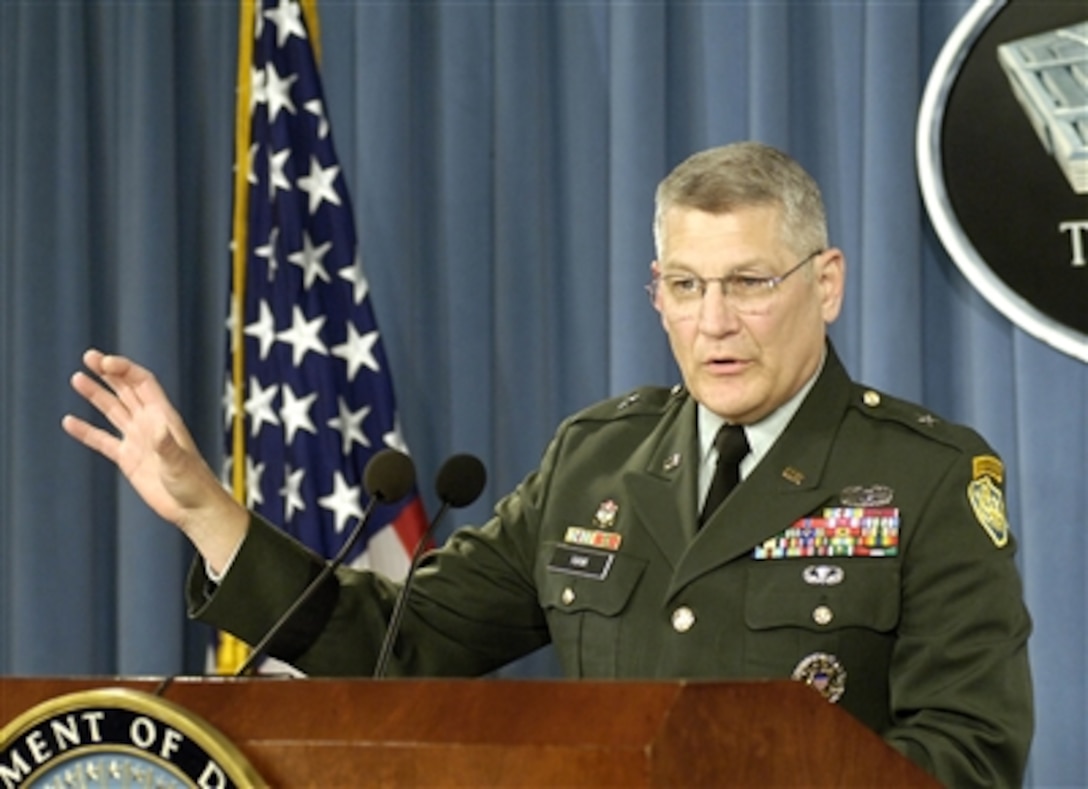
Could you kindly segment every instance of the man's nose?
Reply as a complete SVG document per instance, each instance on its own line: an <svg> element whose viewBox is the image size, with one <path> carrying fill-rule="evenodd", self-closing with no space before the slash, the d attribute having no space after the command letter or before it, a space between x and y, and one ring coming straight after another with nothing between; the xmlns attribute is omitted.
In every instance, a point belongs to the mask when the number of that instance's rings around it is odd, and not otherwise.
<svg viewBox="0 0 1088 789"><path fill-rule="evenodd" d="M739 315L725 291L725 284L720 280L709 280L706 285L706 290L701 299L699 314L699 324L700 330L707 334L716 335L727 334L737 330L740 325Z"/></svg>

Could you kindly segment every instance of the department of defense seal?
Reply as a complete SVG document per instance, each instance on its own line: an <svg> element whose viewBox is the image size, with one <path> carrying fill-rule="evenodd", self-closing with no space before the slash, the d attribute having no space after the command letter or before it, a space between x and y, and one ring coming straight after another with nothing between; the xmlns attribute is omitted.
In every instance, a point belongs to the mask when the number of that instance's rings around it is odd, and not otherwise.
<svg viewBox="0 0 1088 789"><path fill-rule="evenodd" d="M72 693L49 700L26 711L0 730L0 787L110 787L137 786L215 789L266 784L239 751L216 729L182 707L152 694L129 689L111 688Z"/></svg>

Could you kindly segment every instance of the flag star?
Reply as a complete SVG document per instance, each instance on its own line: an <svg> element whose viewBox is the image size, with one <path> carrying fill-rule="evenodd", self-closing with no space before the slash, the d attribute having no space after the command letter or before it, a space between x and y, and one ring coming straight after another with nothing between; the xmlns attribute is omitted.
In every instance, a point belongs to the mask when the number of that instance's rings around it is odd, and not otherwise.
<svg viewBox="0 0 1088 789"><path fill-rule="evenodd" d="M290 97L290 89L299 76L294 74L281 78L274 64L270 62L265 68L265 96L269 109L269 121L274 122L281 110L286 108L291 114L296 114L296 109Z"/></svg>
<svg viewBox="0 0 1088 789"><path fill-rule="evenodd" d="M239 337L236 332L239 323L238 318L239 307L238 300L232 296L229 301L228 316L225 324L232 353L237 352L238 341Z"/></svg>
<svg viewBox="0 0 1088 789"><path fill-rule="evenodd" d="M232 281L228 323L231 355L220 391L227 446L238 453L224 458L224 488L258 514L284 526L316 552L333 551L370 505L359 470L374 450L388 446L405 450L380 331L373 314L367 278L349 208L348 173L330 146L332 117L321 89L307 12L298 0L242 0L252 14L253 47L244 41L248 62L240 63L242 112L239 127L249 126L236 153L232 180L245 189L251 210L239 220L231 259L246 266ZM411 563L400 539L384 517L346 560L346 566L368 556L375 568L400 578ZM415 507L403 525L421 533L426 523Z"/></svg>
<svg viewBox="0 0 1088 789"><path fill-rule="evenodd" d="M237 414L237 410L235 398L236 391L232 379L226 378L224 391L221 403L224 414L225 429L229 430L232 424L234 418Z"/></svg>
<svg viewBox="0 0 1088 789"><path fill-rule="evenodd" d="M346 456L350 455L353 443L358 443L365 447L371 447L370 441L361 428L363 422L371 410L371 406L365 406L358 410L353 412L343 398L338 398L338 416L331 419L327 422L328 426L340 432L341 438L342 454Z"/></svg>
<svg viewBox="0 0 1088 789"><path fill-rule="evenodd" d="M328 241L315 248L308 232L303 230L303 245L301 249L288 255L288 260L302 269L304 276L304 288L310 289L315 279L319 278L326 283L332 282L322 263L324 257L332 247L332 242Z"/></svg>
<svg viewBox="0 0 1088 789"><path fill-rule="evenodd" d="M250 147L248 153L248 161L247 182L252 185L258 184L258 177L256 171L256 158L260 148L260 144L255 142Z"/></svg>
<svg viewBox="0 0 1088 789"><path fill-rule="evenodd" d="M262 14L258 13L254 15L254 40L259 41L263 32L264 18Z"/></svg>
<svg viewBox="0 0 1088 789"><path fill-rule="evenodd" d="M335 521L335 529L338 534L343 531L350 517L361 518L363 513L360 504L360 488L348 486L340 470L335 470L334 475L334 490L328 495L323 497L318 500L321 507L334 513Z"/></svg>
<svg viewBox="0 0 1088 789"><path fill-rule="evenodd" d="M309 112L317 117L318 121L318 139L325 139L329 133L329 123L325 115L322 101L317 98L308 101L304 104L304 108Z"/></svg>
<svg viewBox="0 0 1088 789"><path fill-rule="evenodd" d="M291 154L291 149L288 147L280 151L273 153L269 158L269 195L274 197L276 188L279 188L285 191L291 191L291 184L284 171L285 165Z"/></svg>
<svg viewBox="0 0 1088 789"><path fill-rule="evenodd" d="M402 436L399 418L399 413L394 418L394 425L393 430L384 434L382 438L384 444L388 447L408 455L408 448Z"/></svg>
<svg viewBox="0 0 1088 789"><path fill-rule="evenodd" d="M349 381L353 381L361 365L365 366L376 373L380 372L380 368L374 354L373 349L379 338L379 332L372 331L360 336L354 326L349 322L347 326L348 336L344 343L333 347L331 354L343 359L347 363L348 369L347 376Z"/></svg>
<svg viewBox="0 0 1088 789"><path fill-rule="evenodd" d="M255 463L252 458L246 455L246 504L247 508L251 509L265 502L261 490L261 478L265 469L265 463Z"/></svg>
<svg viewBox="0 0 1088 789"><path fill-rule="evenodd" d="M326 320L326 316L321 315L308 322L300 307L296 305L293 307L291 328L280 332L276 335L277 339L292 345L292 361L295 366L299 366L307 351L311 350L322 355L328 355L328 350L318 335Z"/></svg>
<svg viewBox="0 0 1088 789"><path fill-rule="evenodd" d="M305 504L301 494L301 488L305 473L305 468L291 469L289 465L285 467L284 484L278 492L284 499L284 521L290 521L295 512L305 511Z"/></svg>
<svg viewBox="0 0 1088 789"><path fill-rule="evenodd" d="M259 343L261 360L266 359L276 337L274 315L266 300L261 300L259 308L259 316L257 321L246 326L244 332L245 336L255 337Z"/></svg>
<svg viewBox="0 0 1088 789"><path fill-rule="evenodd" d="M315 156L311 156L311 167L309 175L300 177L297 182L298 187L309 194L309 214L315 214L323 199L335 205L341 205L341 200L333 185L339 173L340 165L333 165L323 169Z"/></svg>
<svg viewBox="0 0 1088 789"><path fill-rule="evenodd" d="M276 255L276 248L278 239L279 229L279 225L273 225L270 231L268 243L260 247L254 249L255 256L265 259L268 272L268 280L273 282L278 267L278 263Z"/></svg>
<svg viewBox="0 0 1088 789"><path fill-rule="evenodd" d="M306 32L301 19L301 7L296 0L279 0L278 7L263 12L263 17L271 21L276 25L277 37L277 46L283 47L290 35L294 34L301 38L306 39Z"/></svg>
<svg viewBox="0 0 1088 789"><path fill-rule="evenodd" d="M353 300L356 305L360 304L366 297L368 290L368 281L363 270L361 260L357 251L355 258L352 264L342 269L338 272L339 276L352 284L353 288Z"/></svg>
<svg viewBox="0 0 1088 789"><path fill-rule="evenodd" d="M286 435L286 444L291 444L297 431L301 429L316 435L317 431L309 415L309 411L318 396L318 392L313 392L305 397L297 398L289 384L284 383L283 388L283 401L280 411L280 416L283 423Z"/></svg>
<svg viewBox="0 0 1088 789"><path fill-rule="evenodd" d="M251 91L250 102L250 113L252 114L254 110L258 105L267 104L268 98L266 75L265 70L254 67L251 67L251 72L250 87Z"/></svg>
<svg viewBox="0 0 1088 789"><path fill-rule="evenodd" d="M250 382L250 395L244 405L245 412L249 415L251 422L251 436L255 437L259 432L262 424L279 425L279 419L271 405L278 391L278 385L273 385L266 389L262 388L259 380L251 375Z"/></svg>

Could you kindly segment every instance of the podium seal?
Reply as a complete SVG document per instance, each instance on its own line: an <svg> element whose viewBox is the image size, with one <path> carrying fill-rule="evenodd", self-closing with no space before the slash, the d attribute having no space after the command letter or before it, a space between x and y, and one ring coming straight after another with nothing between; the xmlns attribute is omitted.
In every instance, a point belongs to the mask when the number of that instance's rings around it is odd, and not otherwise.
<svg viewBox="0 0 1088 789"><path fill-rule="evenodd" d="M143 786L215 789L266 784L232 743L207 722L177 704L142 691L115 688L84 691L53 698L24 712L0 730L0 789L23 787L64 787L81 786L112 787Z"/></svg>

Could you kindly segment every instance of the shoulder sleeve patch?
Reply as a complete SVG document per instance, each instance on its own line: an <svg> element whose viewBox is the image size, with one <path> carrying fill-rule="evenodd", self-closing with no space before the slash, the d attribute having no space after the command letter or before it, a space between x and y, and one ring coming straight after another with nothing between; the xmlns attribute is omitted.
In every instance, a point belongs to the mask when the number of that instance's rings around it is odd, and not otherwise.
<svg viewBox="0 0 1088 789"><path fill-rule="evenodd" d="M992 455L977 455L972 460L973 477L967 488L967 498L976 517L981 526L996 547L1002 548L1008 543L1009 531L1002 488L1004 469L1000 459Z"/></svg>

